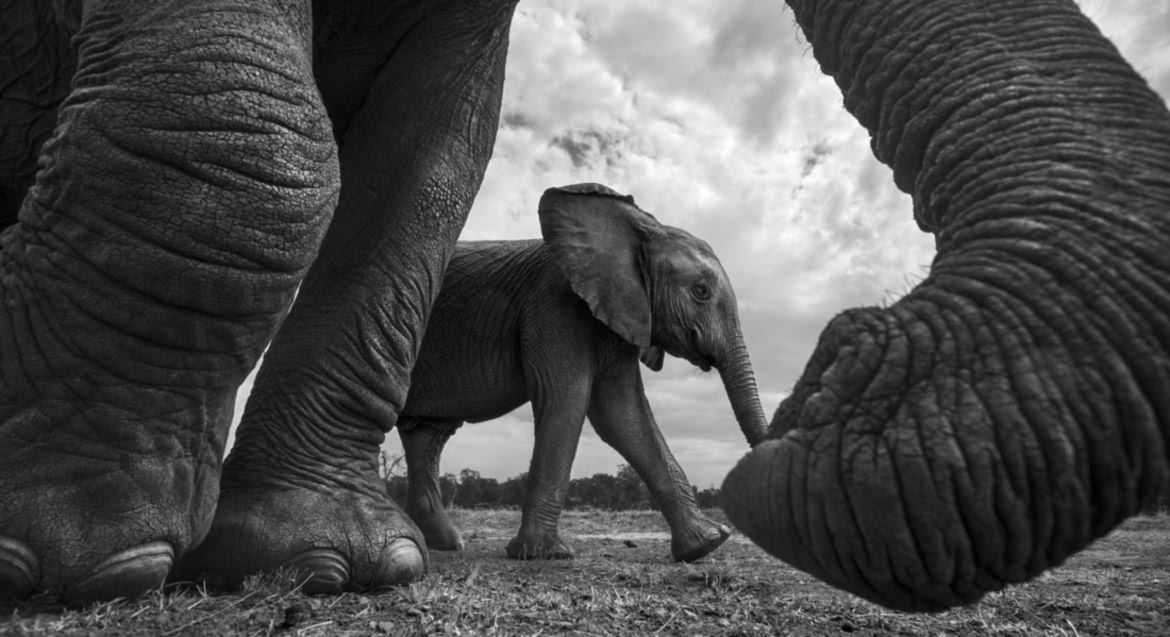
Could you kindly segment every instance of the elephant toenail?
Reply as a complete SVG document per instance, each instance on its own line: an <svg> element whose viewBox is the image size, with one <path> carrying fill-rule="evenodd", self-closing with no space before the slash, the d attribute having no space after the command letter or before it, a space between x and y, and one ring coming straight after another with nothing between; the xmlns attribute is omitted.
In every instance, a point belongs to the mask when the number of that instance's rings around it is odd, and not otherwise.
<svg viewBox="0 0 1170 637"><path fill-rule="evenodd" d="M0 536L0 599L20 599L26 597L33 592L35 583L39 576L39 561L33 552L23 543L16 540Z"/></svg>
<svg viewBox="0 0 1170 637"><path fill-rule="evenodd" d="M135 598L162 586L174 563L174 551L170 543L163 541L155 541L113 554L98 565L89 576L77 583L67 587L63 594L64 603L72 607L79 607L95 602L120 598Z"/></svg>
<svg viewBox="0 0 1170 637"><path fill-rule="evenodd" d="M350 581L348 562L342 555L333 549L321 548L314 548L301 552L289 565L298 572L298 581L303 582L302 591L307 594L333 594L343 592Z"/></svg>
<svg viewBox="0 0 1170 637"><path fill-rule="evenodd" d="M387 550L390 567L387 571L386 583L393 585L405 584L416 581L422 577L426 569L426 563L425 558L418 544L409 539L400 538L393 541Z"/></svg>

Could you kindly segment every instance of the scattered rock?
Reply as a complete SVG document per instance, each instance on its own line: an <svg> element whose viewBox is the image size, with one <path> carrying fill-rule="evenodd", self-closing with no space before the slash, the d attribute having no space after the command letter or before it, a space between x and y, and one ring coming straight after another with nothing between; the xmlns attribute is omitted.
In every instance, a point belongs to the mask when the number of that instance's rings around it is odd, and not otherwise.
<svg viewBox="0 0 1170 637"><path fill-rule="evenodd" d="M370 628L379 633L390 634L395 633L398 627L393 621L375 621L370 623Z"/></svg>
<svg viewBox="0 0 1170 637"><path fill-rule="evenodd" d="M312 609L309 604L304 600L299 600L284 609L284 618L281 627L288 628L294 627L304 622L312 617Z"/></svg>

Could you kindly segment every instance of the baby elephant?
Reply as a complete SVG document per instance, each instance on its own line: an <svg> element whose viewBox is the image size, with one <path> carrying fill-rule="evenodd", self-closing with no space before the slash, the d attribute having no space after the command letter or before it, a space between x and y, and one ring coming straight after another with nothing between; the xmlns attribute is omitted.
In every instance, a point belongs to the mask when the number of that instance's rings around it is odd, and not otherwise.
<svg viewBox="0 0 1170 637"><path fill-rule="evenodd" d="M447 438L464 422L489 421L531 400L535 418L535 438L520 531L506 548L509 558L572 558L572 550L559 538L557 528L581 431L586 415L603 440L619 452L645 482L671 528L673 557L680 561L698 560L722 544L731 531L703 515L696 505L690 483L662 437L644 393L638 360L659 371L665 353L684 358L705 371L718 368L743 435L752 445L763 437L766 424L740 327L735 297L727 276L708 244L684 231L663 224L635 206L632 198L595 183L548 189L541 198L539 216L544 240L461 242L452 259L429 322L398 426L405 452L409 480L407 509L432 549L460 549L463 542L440 502L438 476L439 458Z"/></svg>

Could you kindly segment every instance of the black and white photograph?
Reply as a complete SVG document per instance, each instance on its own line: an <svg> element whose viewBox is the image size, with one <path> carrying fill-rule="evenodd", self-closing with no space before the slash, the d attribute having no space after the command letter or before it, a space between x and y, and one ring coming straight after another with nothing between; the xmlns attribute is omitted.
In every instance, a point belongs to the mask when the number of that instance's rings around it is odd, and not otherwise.
<svg viewBox="0 0 1170 637"><path fill-rule="evenodd" d="M627 0L0 0L0 635L895 635L1170 635L1170 4L1162 0Z"/></svg>

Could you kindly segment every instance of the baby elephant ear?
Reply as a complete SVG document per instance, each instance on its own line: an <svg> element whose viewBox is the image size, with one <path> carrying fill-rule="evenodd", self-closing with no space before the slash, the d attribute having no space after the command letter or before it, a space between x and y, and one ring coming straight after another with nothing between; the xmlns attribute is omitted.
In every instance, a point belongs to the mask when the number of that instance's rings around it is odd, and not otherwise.
<svg viewBox="0 0 1170 637"><path fill-rule="evenodd" d="M546 190L540 201L539 214L543 237L574 292L587 302L594 316L628 342L640 347L649 346L651 333L651 306L648 295L642 253L642 245L660 226L652 216L636 207L631 196L620 194L601 184L579 184Z"/></svg>

